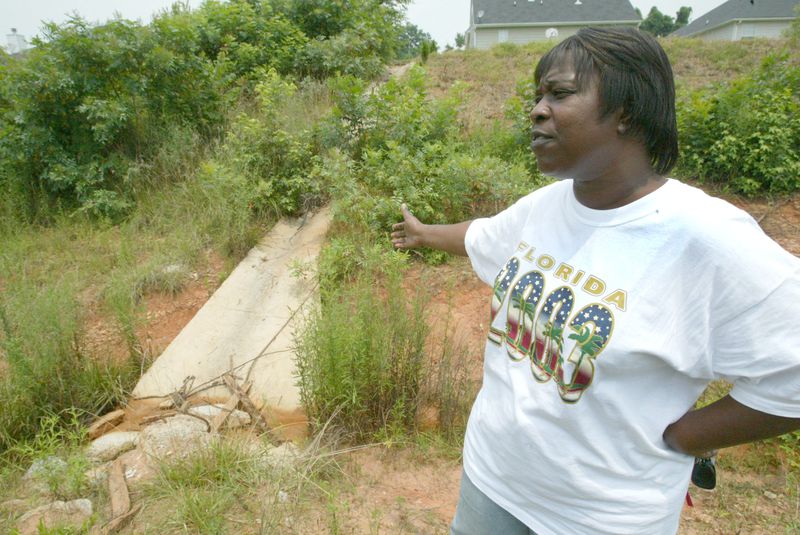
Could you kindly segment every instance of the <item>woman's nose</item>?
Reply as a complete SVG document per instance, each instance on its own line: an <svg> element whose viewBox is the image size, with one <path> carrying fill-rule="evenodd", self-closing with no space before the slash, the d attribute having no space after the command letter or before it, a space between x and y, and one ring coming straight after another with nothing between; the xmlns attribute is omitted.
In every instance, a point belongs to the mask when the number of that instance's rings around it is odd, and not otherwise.
<svg viewBox="0 0 800 535"><path fill-rule="evenodd" d="M549 109L544 102L544 98L535 104L530 113L530 118L533 123L546 119L549 115Z"/></svg>

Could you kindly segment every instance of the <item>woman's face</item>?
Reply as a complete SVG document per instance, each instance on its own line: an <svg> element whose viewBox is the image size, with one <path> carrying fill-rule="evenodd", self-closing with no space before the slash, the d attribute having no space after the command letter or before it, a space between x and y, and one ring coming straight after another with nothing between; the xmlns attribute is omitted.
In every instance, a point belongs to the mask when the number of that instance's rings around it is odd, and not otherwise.
<svg viewBox="0 0 800 535"><path fill-rule="evenodd" d="M571 61L562 61L557 63L543 76L537 89L537 102L531 113L533 129L532 149L536 156L539 169L547 175L562 179L571 178L580 181L593 180L614 171L614 167L623 151L620 137L620 112L615 112L604 118L600 118L601 104L597 78L593 76L579 90L574 68Z"/></svg>

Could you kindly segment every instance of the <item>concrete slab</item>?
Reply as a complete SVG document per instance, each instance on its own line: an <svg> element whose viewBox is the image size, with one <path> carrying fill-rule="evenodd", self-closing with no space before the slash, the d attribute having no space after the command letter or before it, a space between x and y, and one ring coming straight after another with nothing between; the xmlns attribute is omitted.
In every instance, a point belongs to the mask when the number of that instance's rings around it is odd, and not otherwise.
<svg viewBox="0 0 800 535"><path fill-rule="evenodd" d="M193 388L213 381L232 369L238 377L253 380L250 396L268 406L290 411L300 407L299 389L295 386L293 340L293 332L306 307L314 306L318 298L316 279L312 271L307 277L294 277L290 268L301 263L313 268L330 224L330 210L324 208L306 220L284 220L278 223L260 243L252 249L221 286L142 377L132 393L134 398L165 396L180 389L187 377L194 377ZM206 397L225 397L230 393L224 386L202 392Z"/></svg>

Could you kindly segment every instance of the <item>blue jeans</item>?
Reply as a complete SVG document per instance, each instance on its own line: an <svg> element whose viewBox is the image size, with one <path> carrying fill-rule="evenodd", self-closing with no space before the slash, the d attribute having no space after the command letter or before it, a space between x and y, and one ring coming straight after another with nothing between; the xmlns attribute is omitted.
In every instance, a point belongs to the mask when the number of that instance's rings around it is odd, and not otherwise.
<svg viewBox="0 0 800 535"><path fill-rule="evenodd" d="M459 499L455 516L451 525L450 535L537 535L532 530L480 491L469 479L462 469L462 475Z"/></svg>

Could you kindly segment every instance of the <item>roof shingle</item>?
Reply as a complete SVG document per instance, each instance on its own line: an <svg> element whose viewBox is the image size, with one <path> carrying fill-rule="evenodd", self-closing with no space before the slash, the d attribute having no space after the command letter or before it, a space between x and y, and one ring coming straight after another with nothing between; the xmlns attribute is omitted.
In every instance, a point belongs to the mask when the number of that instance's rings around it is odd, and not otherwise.
<svg viewBox="0 0 800 535"><path fill-rule="evenodd" d="M582 0L578 2L571 0L473 0L473 13L475 25L489 24L560 23L569 22L582 23L593 22L640 21L641 17L636 12L629 0ZM482 12L482 17L477 16Z"/></svg>
<svg viewBox="0 0 800 535"><path fill-rule="evenodd" d="M700 16L689 24L675 31L670 35L683 36L688 36L720 25L732 20L749 19L792 18L796 16L794 9L800 2L796 0L756 0L752 3L748 0L728 0L719 6Z"/></svg>

